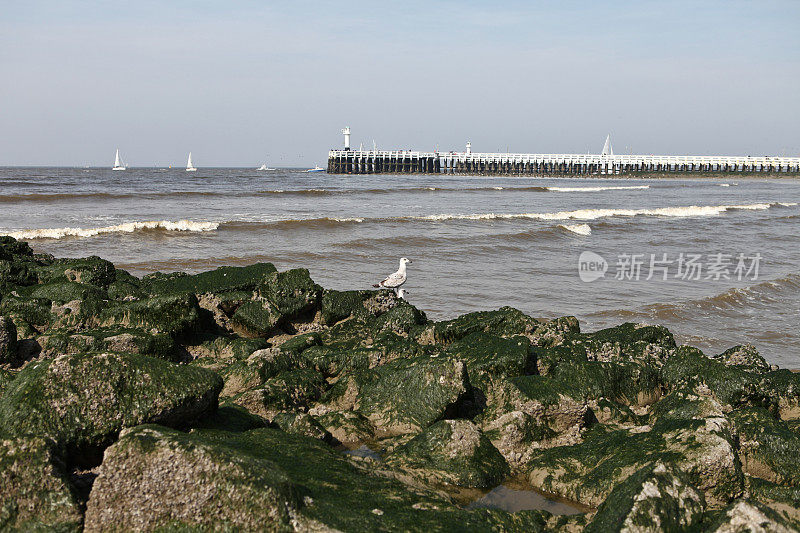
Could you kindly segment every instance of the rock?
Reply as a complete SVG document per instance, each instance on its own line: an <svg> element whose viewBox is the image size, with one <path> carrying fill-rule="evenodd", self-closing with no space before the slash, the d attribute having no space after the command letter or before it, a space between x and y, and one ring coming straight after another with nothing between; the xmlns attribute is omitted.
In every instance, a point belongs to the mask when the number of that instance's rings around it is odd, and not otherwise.
<svg viewBox="0 0 800 533"><path fill-rule="evenodd" d="M15 376L10 372L1 368L0 369L0 395L1 397L4 390L13 380Z"/></svg>
<svg viewBox="0 0 800 533"><path fill-rule="evenodd" d="M770 366L751 343L746 345L739 345L729 349L713 358L715 360L729 366L734 366L750 372L758 373L762 373L770 371Z"/></svg>
<svg viewBox="0 0 800 533"><path fill-rule="evenodd" d="M643 365L652 365L659 367L674 353L677 347L672 335L665 327L630 323L625 324L576 337L573 344L585 351L587 360L591 361L614 362L631 362Z"/></svg>
<svg viewBox="0 0 800 533"><path fill-rule="evenodd" d="M107 292L93 285L86 284L75 282L55 282L47 284L40 284L30 287L23 293L29 297L49 300L52 302L61 304L72 301L81 301L93 297L103 300L108 300L108 296Z"/></svg>
<svg viewBox="0 0 800 533"><path fill-rule="evenodd" d="M100 312L98 321L100 326L119 326L131 328L139 328L168 334L181 338L189 337L199 331L202 326L201 315L197 299L192 293L183 295L154 297L145 300L120 303L110 306Z"/></svg>
<svg viewBox="0 0 800 533"><path fill-rule="evenodd" d="M392 305L385 305L385 309L381 310L375 305L376 291L346 291L324 290L321 297L321 313L323 324L332 325L352 316L360 320L364 320L371 316L375 316L388 310L398 303L395 297ZM382 294L382 290L376 294ZM373 302L369 302L372 298Z"/></svg>
<svg viewBox="0 0 800 533"><path fill-rule="evenodd" d="M47 440L36 437L21 437L19 438L0 438L0 471L2 475L0 482L0 528L4 531L81 531L82 516L80 506L68 482L63 463L54 452L53 447Z"/></svg>
<svg viewBox="0 0 800 533"><path fill-rule="evenodd" d="M472 333L479 332L491 333L498 336L535 335L538 329L542 327L544 322L528 316L516 309L509 307L504 307L496 311L484 311L469 313L454 319L433 324L426 329L418 333L418 339L421 343L432 344L449 344L463 338Z"/></svg>
<svg viewBox="0 0 800 533"><path fill-rule="evenodd" d="M167 425L181 425L215 410L222 380L212 372L202 369L176 365L144 356L115 354L82 354L61 356L54 359L32 363L22 369L0 398L0 430L13 435L32 435L52 438L56 443L78 459L94 453L111 443L123 428L154 421Z"/></svg>
<svg viewBox="0 0 800 533"><path fill-rule="evenodd" d="M589 412L587 403L581 399L576 400L559 391L558 385L541 376L523 376L495 384L486 400L486 410L475 420L481 429L503 455L513 469L518 469L527 463L534 449L570 444L580 441L580 432L588 424Z"/></svg>
<svg viewBox="0 0 800 533"><path fill-rule="evenodd" d="M103 288L107 287L116 280L116 273L114 265L110 262L95 256L85 258L71 259L56 259L46 265L37 266L38 282L42 284L70 282L76 282Z"/></svg>
<svg viewBox="0 0 800 533"><path fill-rule="evenodd" d="M314 415L317 422L339 442L349 447L372 440L376 430L375 426L365 417L358 413L350 411L331 411L324 409L319 410L311 409L310 414Z"/></svg>
<svg viewBox="0 0 800 533"><path fill-rule="evenodd" d="M584 440L581 444L533 451L529 464L529 480L535 487L596 507L606 499L616 485L647 464L660 460L672 463L684 473L691 485L703 492L706 500L712 506L722 506L743 493L743 478L740 465L731 442L732 438L725 419L709 418L704 420L676 421L671 420L654 426L628 430L611 430L597 425L584 433Z"/></svg>
<svg viewBox="0 0 800 533"><path fill-rule="evenodd" d="M268 420L272 420L280 412L289 410L294 411L306 411L312 403L318 400L323 393L326 384L321 375L310 369L299 368L282 373L265 381L263 387L248 391L233 398L233 402Z"/></svg>
<svg viewBox="0 0 800 533"><path fill-rule="evenodd" d="M353 373L338 381L323 402L333 409L355 409L367 417L378 429L381 434L386 436L416 433L438 420L457 414L460 405L470 390L469 381L464 363L456 360L420 357L412 359L401 359L367 371Z"/></svg>
<svg viewBox="0 0 800 533"><path fill-rule="evenodd" d="M796 527L800 527L800 487L796 486L793 487L780 485L764 480L757 478L750 478L748 487L751 497L764 504L777 513Z"/></svg>
<svg viewBox="0 0 800 533"><path fill-rule="evenodd" d="M491 487L500 483L510 473L508 465L501 454L473 423L467 420L443 420L432 425L423 432L397 448L386 458L386 462L394 467L410 472L423 479L448 483L466 487Z"/></svg>
<svg viewBox="0 0 800 533"><path fill-rule="evenodd" d="M333 436L323 427L310 415L306 413L297 413L289 411L285 411L277 414L272 418L272 423L284 431L291 434L300 435L329 442Z"/></svg>
<svg viewBox="0 0 800 533"><path fill-rule="evenodd" d="M247 292L252 293L266 276L277 271L272 263L257 263L243 267L222 266L214 270L191 275L180 273L165 274L157 273L146 276L142 279L142 286L150 295L159 296L174 294L192 294L199 295L207 293L219 294L233 292Z"/></svg>
<svg viewBox="0 0 800 533"><path fill-rule="evenodd" d="M536 364L528 338L521 336L506 338L482 332L474 332L451 344L447 351L448 356L458 360L462 360L466 364L471 384L476 387L482 389L483 394L487 394L494 381L535 373L536 369Z"/></svg>
<svg viewBox="0 0 800 533"><path fill-rule="evenodd" d="M715 533L793 533L798 531L775 512L766 506L750 500L742 499L734 502L726 508L714 525L707 530Z"/></svg>
<svg viewBox="0 0 800 533"><path fill-rule="evenodd" d="M249 337L267 336L277 327L282 317L268 302L256 301L247 301L238 307L236 311L231 318L232 328L238 333Z"/></svg>
<svg viewBox="0 0 800 533"><path fill-rule="evenodd" d="M17 330L13 321L6 317L0 315L0 364L17 364Z"/></svg>
<svg viewBox="0 0 800 533"><path fill-rule="evenodd" d="M284 320L296 317L303 313L314 310L319 304L322 289L311 280L307 269L294 269L284 272L276 272L266 275L258 288L259 296L269 302L277 314Z"/></svg>
<svg viewBox="0 0 800 533"><path fill-rule="evenodd" d="M735 411L730 415L739 443L739 454L744 472L752 476L765 479L779 484L800 485L800 435L791 430L785 422L775 419L769 412L759 408L748 408Z"/></svg>
<svg viewBox="0 0 800 533"><path fill-rule="evenodd" d="M172 361L178 361L182 355L175 341L170 335L163 333L151 333L136 329L110 327L82 330L80 334L75 334L73 328L50 329L47 334L37 337L43 357L53 357L57 355L82 353L95 351L139 354Z"/></svg>
<svg viewBox="0 0 800 533"><path fill-rule="evenodd" d="M388 332L404 335L408 334L412 329L419 325L424 324L427 320L425 313L419 310L412 305L401 301L398 305L375 318L370 325L373 329L374 333L379 335Z"/></svg>
<svg viewBox="0 0 800 533"><path fill-rule="evenodd" d="M586 533L631 532L695 531L699 529L702 521L705 505L703 494L689 484L679 469L668 463L658 462L644 467L616 486L603 503L585 530Z"/></svg>
<svg viewBox="0 0 800 533"><path fill-rule="evenodd" d="M29 257L33 256L33 252L28 243L23 241L19 241L9 236L0 236L0 260L9 260L14 258L14 256L25 256Z"/></svg>
<svg viewBox="0 0 800 533"><path fill-rule="evenodd" d="M299 505L299 493L286 473L274 462L234 448L206 442L196 437L158 426L142 426L123 431L119 441L107 449L87 505L85 531L130 530L154 530L164 528L186 528L290 531L291 512Z"/></svg>

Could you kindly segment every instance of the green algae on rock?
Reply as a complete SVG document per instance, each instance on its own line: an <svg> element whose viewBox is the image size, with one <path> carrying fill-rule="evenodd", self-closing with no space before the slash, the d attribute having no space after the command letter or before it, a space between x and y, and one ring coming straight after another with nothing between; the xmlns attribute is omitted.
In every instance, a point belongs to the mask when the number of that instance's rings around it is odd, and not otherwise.
<svg viewBox="0 0 800 533"><path fill-rule="evenodd" d="M501 454L473 423L467 420L443 420L432 425L423 432L397 448L386 459L388 464L433 480L466 487L491 487L500 483L510 472L508 465Z"/></svg>
<svg viewBox="0 0 800 533"><path fill-rule="evenodd" d="M207 370L185 366L180 367L164 361L131 354L82 354L61 356L54 359L35 362L22 369L0 397L0 430L13 435L32 435L48 437L72 454L92 453L113 442L120 430L147 422L156 422L168 425L181 425L215 410L222 380Z"/></svg>
<svg viewBox="0 0 800 533"><path fill-rule="evenodd" d="M0 480L0 531L80 531L83 519L80 506L67 478L65 466L54 450L54 445L41 437L27 437L5 438L0 437L0 472L3 476Z"/></svg>

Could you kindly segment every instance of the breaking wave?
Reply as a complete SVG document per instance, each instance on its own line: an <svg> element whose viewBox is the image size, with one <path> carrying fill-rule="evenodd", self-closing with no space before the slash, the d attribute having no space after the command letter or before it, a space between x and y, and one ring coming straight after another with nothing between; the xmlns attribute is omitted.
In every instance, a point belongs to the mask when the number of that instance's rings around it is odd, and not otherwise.
<svg viewBox="0 0 800 533"><path fill-rule="evenodd" d="M547 190L557 192L596 192L614 190L634 190L649 189L650 185L641 185L639 186L607 186L585 187L547 187Z"/></svg>
<svg viewBox="0 0 800 533"><path fill-rule="evenodd" d="M158 221L130 222L117 225L95 228L51 228L23 230L4 234L13 238L26 240L37 239L60 239L68 237L91 237L99 235L115 233L131 233L144 230L156 230L190 232L203 232L216 230L220 224L216 222L195 222L187 220L177 221Z"/></svg>
<svg viewBox="0 0 800 533"><path fill-rule="evenodd" d="M558 227L570 232L574 233L579 235L586 236L590 235L592 231L590 226L587 224L559 224Z"/></svg>

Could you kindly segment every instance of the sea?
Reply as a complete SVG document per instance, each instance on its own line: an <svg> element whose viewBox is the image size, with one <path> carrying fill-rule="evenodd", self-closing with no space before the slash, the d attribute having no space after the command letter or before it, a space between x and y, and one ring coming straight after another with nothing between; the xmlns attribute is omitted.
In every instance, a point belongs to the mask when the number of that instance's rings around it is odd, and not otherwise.
<svg viewBox="0 0 800 533"><path fill-rule="evenodd" d="M467 312L512 306L536 317L577 316L584 332L628 322L661 324L671 329L678 342L697 346L711 356L737 344L752 343L769 362L788 368L800 369L800 180L752 178L733 174L722 179L682 176L670 179L626 179L620 176L557 178L430 175L335 175L290 169L201 168L196 172L164 168L134 168L123 171L95 168L0 168L0 233L28 241L36 251L63 257L101 256L136 275L170 271L199 272L221 266L271 262L280 269L307 268L316 282L331 289L368 289L396 269L400 257L410 258L406 298L433 319L448 319Z"/></svg>

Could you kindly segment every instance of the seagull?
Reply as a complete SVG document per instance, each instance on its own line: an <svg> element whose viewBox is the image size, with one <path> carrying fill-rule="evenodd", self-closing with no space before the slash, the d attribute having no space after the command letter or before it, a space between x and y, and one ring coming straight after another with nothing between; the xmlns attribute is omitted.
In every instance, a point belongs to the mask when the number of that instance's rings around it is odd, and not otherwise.
<svg viewBox="0 0 800 533"><path fill-rule="evenodd" d="M404 300L406 294L410 293L410 291L401 288L397 290L397 295L398 299L400 299Z"/></svg>
<svg viewBox="0 0 800 533"><path fill-rule="evenodd" d="M395 289L395 291L406 282L407 277L406 272L406 265L413 262L412 261L404 257L399 260L399 266L398 270L390 275L378 284L374 284L373 287L378 288L384 288Z"/></svg>

